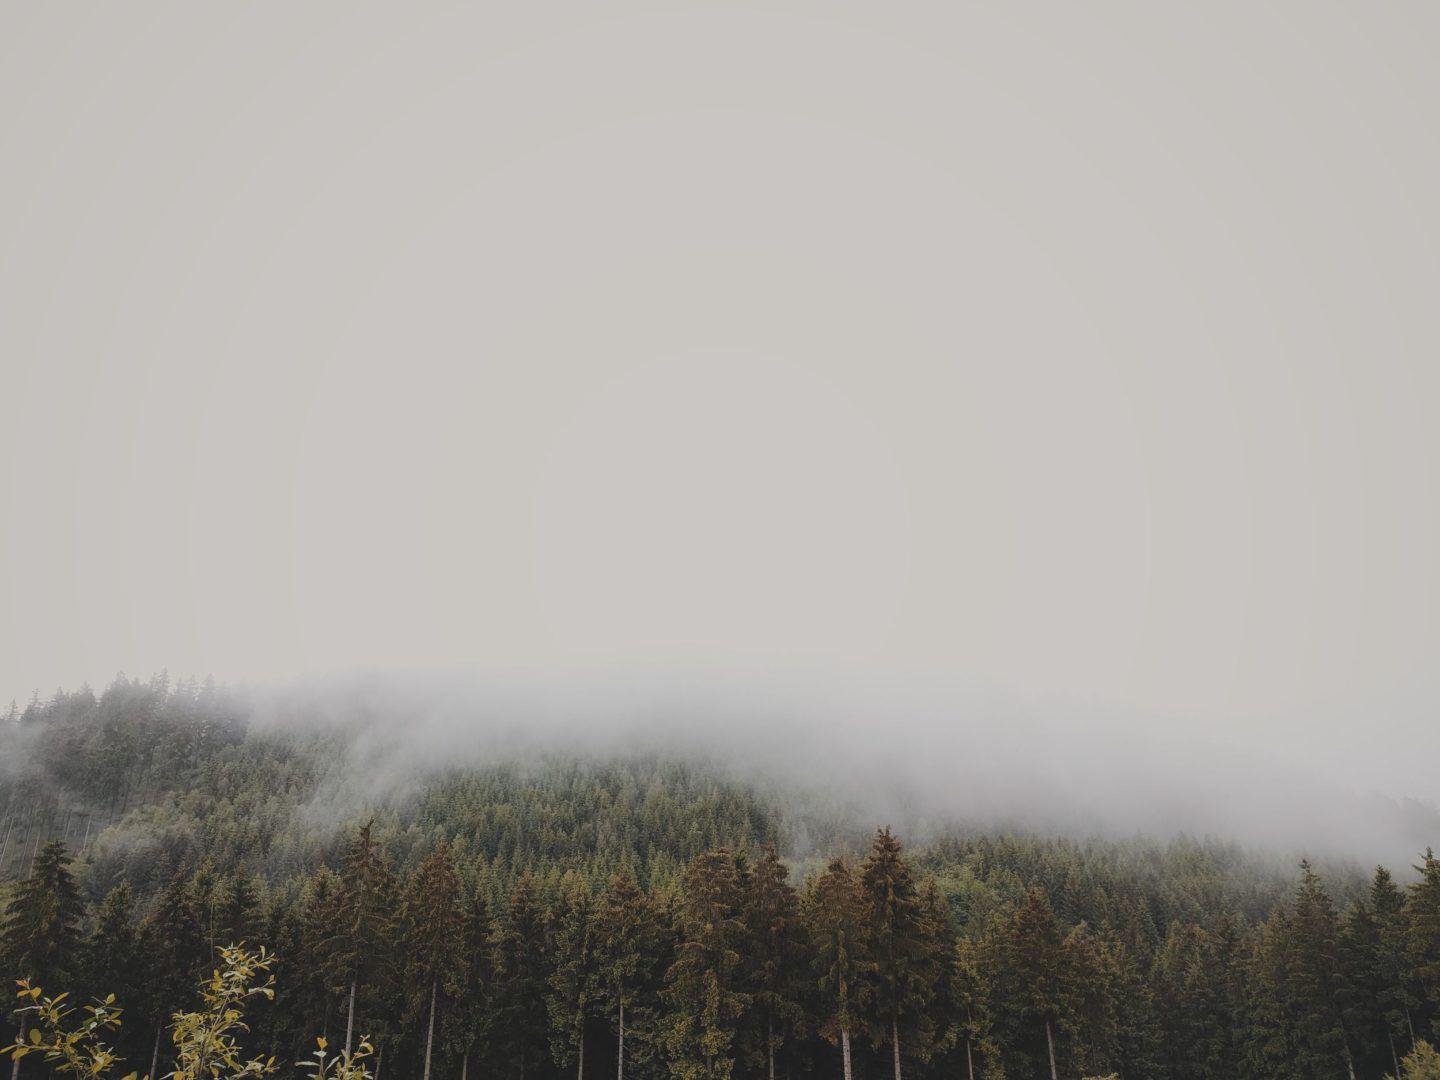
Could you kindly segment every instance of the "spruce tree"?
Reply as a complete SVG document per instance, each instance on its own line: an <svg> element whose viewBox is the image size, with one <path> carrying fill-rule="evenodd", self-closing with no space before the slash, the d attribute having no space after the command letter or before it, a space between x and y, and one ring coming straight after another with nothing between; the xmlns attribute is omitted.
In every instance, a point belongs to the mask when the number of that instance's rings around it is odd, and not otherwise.
<svg viewBox="0 0 1440 1080"><path fill-rule="evenodd" d="M755 1010L763 1024L761 1051L768 1080L776 1079L776 1052L786 1044L786 1032L795 1028L802 1018L801 989L797 977L802 946L798 896L788 879L789 872L772 841L764 847L751 872L744 913L749 949L747 961Z"/></svg>
<svg viewBox="0 0 1440 1080"><path fill-rule="evenodd" d="M1302 880L1292 906L1289 990L1296 1016L1296 1061L1306 1074L1315 1078L1347 1076L1355 1080L1354 1063L1339 1004L1343 997L1343 981L1338 948L1339 925L1332 901L1308 861L1301 861Z"/></svg>
<svg viewBox="0 0 1440 1080"><path fill-rule="evenodd" d="M869 901L857 874L845 858L836 858L806 886L802 908L813 973L821 998L819 1034L841 1048L842 1080L852 1080L852 1058L851 1035L859 1028L871 994L869 974L874 969Z"/></svg>
<svg viewBox="0 0 1440 1080"><path fill-rule="evenodd" d="M336 963L346 983L346 1016L345 1053L350 1053L353 1047L357 1007L364 1009L371 1004L369 999L379 988L375 985L384 975L385 963L391 956L395 928L393 914L395 883L384 852L373 837L373 818L359 828L346 853L341 872L343 891L341 910L343 925L336 942Z"/></svg>
<svg viewBox="0 0 1440 1080"><path fill-rule="evenodd" d="M529 1073L543 1070L548 1055L549 1017L547 1006L546 935L545 915L537 895L533 876L525 871L516 880L510 892L506 909L496 931L497 988L496 1031L499 1052L516 1067L521 1080Z"/></svg>
<svg viewBox="0 0 1440 1080"><path fill-rule="evenodd" d="M747 942L743 913L746 875L744 865L729 849L720 848L697 855L685 873L678 917L679 942L675 960L666 975L665 999L671 1011L666 1033L672 1073L680 1080L728 1080L734 1068L736 1035L751 998L745 991L744 953Z"/></svg>
<svg viewBox="0 0 1440 1080"><path fill-rule="evenodd" d="M550 973L548 979L547 1005L550 1021L550 1045L553 1061L562 1068L574 1066L577 1080L584 1079L586 1030L598 996L598 976L593 935L593 900L587 884L572 870L562 877L559 899L554 913L550 945Z"/></svg>
<svg viewBox="0 0 1440 1080"><path fill-rule="evenodd" d="M89 987L89 997L103 999L112 993L126 1010L136 1010L142 1001L145 982L145 957L134 910L133 891L128 881L123 881L107 894L95 915L92 928L84 947L85 984ZM125 1028L117 1038L117 1043L133 1050L133 1028Z"/></svg>
<svg viewBox="0 0 1440 1080"><path fill-rule="evenodd" d="M966 1080L1003 1076L1003 1069L999 1067L999 1052L993 1038L993 1022L991 1009L992 983L985 950L973 939L961 938L956 944L954 952L954 969L951 985L956 1018L957 1043L962 1053Z"/></svg>
<svg viewBox="0 0 1440 1080"><path fill-rule="evenodd" d="M898 838L886 827L878 830L861 871L861 882L869 907L874 989L872 1035L876 1044L890 1047L895 1080L902 1078L902 1035L910 1038L912 1053L924 1060L932 1033L927 1010L939 968L931 923Z"/></svg>
<svg viewBox="0 0 1440 1080"><path fill-rule="evenodd" d="M1043 1028L1046 1052L1051 1080L1058 1080L1058 1067L1055 1045L1055 1027L1068 1011L1070 999L1062 936L1048 897L1042 888L1030 887L1010 918L1005 940L1005 967L1008 978L1014 985L1012 1000L1022 1018Z"/></svg>
<svg viewBox="0 0 1440 1080"><path fill-rule="evenodd" d="M485 882L478 877L469 890L463 906L462 929L458 947L460 958L451 973L447 993L453 1004L447 1013L442 1026L447 1046L461 1058L461 1080L467 1080L470 1063L474 1058L485 1059L493 1033L495 1002L495 961L493 951L494 928L485 891Z"/></svg>
<svg viewBox="0 0 1440 1080"><path fill-rule="evenodd" d="M20 979L27 979L39 986L60 988L69 985L76 975L81 962L79 924L84 910L70 867L72 862L62 841L51 841L38 851L30 876L17 886L0 924L0 956L8 973L7 986ZM17 1056L12 1067L12 1079L19 1076L20 1060ZM26 1018L22 1013L20 1021L21 1039L25 1036Z"/></svg>
<svg viewBox="0 0 1440 1080"><path fill-rule="evenodd" d="M634 1027L637 1012L651 1013L662 950L661 914L653 897L639 889L629 870L614 875L600 899L594 915L592 932L599 999L616 1021L617 1049L617 1080L624 1080L627 1026Z"/></svg>
<svg viewBox="0 0 1440 1080"><path fill-rule="evenodd" d="M410 992L410 1015L425 1017L425 1048L422 1074L423 1080L430 1080L437 1017L441 1007L440 990L452 978L458 959L454 948L461 929L460 886L448 844L442 840L419 865L407 883L402 909L406 941L406 967Z"/></svg>
<svg viewBox="0 0 1440 1080"><path fill-rule="evenodd" d="M1440 1006L1440 859L1428 848L1422 863L1415 868L1420 878L1409 886L1405 907L1405 915L1408 926L1408 964L1421 995L1434 1006Z"/></svg>

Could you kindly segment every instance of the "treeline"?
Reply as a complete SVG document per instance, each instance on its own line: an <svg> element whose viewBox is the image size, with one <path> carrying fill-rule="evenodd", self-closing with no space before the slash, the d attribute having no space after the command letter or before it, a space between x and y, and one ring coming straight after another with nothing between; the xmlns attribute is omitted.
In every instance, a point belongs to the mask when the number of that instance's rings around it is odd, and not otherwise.
<svg viewBox="0 0 1440 1080"><path fill-rule="evenodd" d="M504 881L480 860L461 860L444 840L408 873L398 873L367 825L356 831L337 871L322 867L296 887L268 888L241 874L221 878L208 866L175 877L142 915L127 883L87 912L62 843L49 843L10 901L0 928L4 970L15 978L119 999L129 1016L119 1049L158 1077L169 1072L161 1037L172 1014L195 1007L195 985L228 941L263 942L281 957L275 1000L255 1006L246 1046L259 1055L302 1061L317 1031L348 1050L364 1035L377 1049L376 1072L405 1077L556 1076L617 1069L617 1076L697 1078L831 1075L945 1077L1303 1078L1403 1076L1402 1059L1430 1036L1440 998L1440 859L1426 855L1418 880L1401 890L1384 869L1342 916L1308 863L1292 896L1257 926L1224 911L1203 923L1150 924L1144 911L1116 902L1112 917L1069 924L1038 884L981 920L960 918L935 878L919 872L889 829L878 830L864 859L836 857L796 887L775 848L709 850L692 859L672 888L647 887L626 870L599 881L572 869L545 880L526 870Z"/></svg>
<svg viewBox="0 0 1440 1080"><path fill-rule="evenodd" d="M1404 1056L1435 1035L1440 1004L1440 869L1429 854L1403 880L1333 864L1294 871L1228 843L970 835L934 826L907 852L890 833L859 829L852 810L787 799L702 762L633 754L581 760L561 755L448 767L395 783L386 750L343 723L257 725L244 698L222 688L159 678L37 699L0 720L0 979L33 977L50 992L117 995L126 1012L118 1049L140 1073L167 1074L169 1016L195 1006L197 980L231 941L265 946L277 955L275 1001L252 1003L247 1048L288 1062L306 1059L319 1032L341 1047L366 1034L376 1043L375 1069L387 1078L582 1075L617 1068L632 1077L767 1077L837 1075L906 1077L1080 1077L1370 1080L1405 1069ZM39 1080L43 1065L22 1061L22 1080ZM404 716L381 726L404 732Z"/></svg>

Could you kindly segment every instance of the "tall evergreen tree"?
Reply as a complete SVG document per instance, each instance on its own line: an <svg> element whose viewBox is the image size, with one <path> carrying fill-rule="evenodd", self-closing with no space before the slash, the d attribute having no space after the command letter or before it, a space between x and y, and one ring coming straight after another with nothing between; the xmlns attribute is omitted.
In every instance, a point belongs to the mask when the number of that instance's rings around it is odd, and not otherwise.
<svg viewBox="0 0 1440 1080"><path fill-rule="evenodd" d="M395 929L393 914L395 882L384 852L374 838L372 819L359 828L346 853L341 872L343 887L343 927L336 943L336 960L346 982L346 1015L345 1054L353 1049L357 1006L363 1009L371 1004L369 998L379 989L376 984L383 976L387 960L391 959Z"/></svg>
<svg viewBox="0 0 1440 1080"><path fill-rule="evenodd" d="M549 1015L547 1006L546 933L545 913L540 904L533 875L523 871L512 886L505 912L497 927L496 956L498 967L496 1025L498 1048L506 1060L514 1064L522 1080L527 1073L543 1069L548 1055L549 1035Z"/></svg>
<svg viewBox="0 0 1440 1080"><path fill-rule="evenodd" d="M895 1080L902 1080L902 1034L908 1038L912 1053L924 1060L933 1034L927 1010L939 968L933 929L899 841L888 827L878 830L861 871L861 883L867 897L871 923L875 1020L871 1029L877 1044L890 1046Z"/></svg>
<svg viewBox="0 0 1440 1080"><path fill-rule="evenodd" d="M956 943L952 983L958 1045L962 1053L966 1080L1000 1080L1004 1071L999 1065L999 1051L993 1039L991 1004L992 984L985 951L977 940L962 938ZM981 1064L977 1072L977 1057Z"/></svg>
<svg viewBox="0 0 1440 1080"><path fill-rule="evenodd" d="M577 1080L583 1080L585 1065L585 1042L588 1025L595 1008L598 995L598 976L593 935L593 899L587 883L572 870L562 877L551 929L547 1003L550 1019L550 1042L552 1058L558 1067L574 1067Z"/></svg>
<svg viewBox="0 0 1440 1080"><path fill-rule="evenodd" d="M822 1003L820 1010L820 1034L841 1048L842 1080L852 1080L852 1058L851 1035L858 1029L871 993L869 977L873 964L869 900L857 874L845 858L835 858L806 888L802 911L809 943L811 965Z"/></svg>
<svg viewBox="0 0 1440 1080"><path fill-rule="evenodd" d="M460 885L448 844L442 840L418 866L408 882L403 903L403 916L406 939L406 969L410 988L411 1014L425 1016L425 1048L422 1074L423 1080L430 1080L437 1015L441 1007L440 990L452 977L458 960L454 949L461 930Z"/></svg>
<svg viewBox="0 0 1440 1080"><path fill-rule="evenodd" d="M638 1011L650 1012L654 996L657 968L661 959L661 914L653 897L642 891L627 870L613 876L595 911L592 932L599 999L616 1019L617 1049L617 1080L625 1080L627 1019L633 1029Z"/></svg>
<svg viewBox="0 0 1440 1080"><path fill-rule="evenodd" d="M37 853L30 876L17 887L0 924L0 956L9 975L7 986L18 979L27 979L41 986L65 986L73 980L80 965L80 922L84 909L70 868L72 861L62 841L50 841ZM19 1076L20 1060L17 1056L12 1067L12 1080ZM22 1039L25 1032L26 1018L22 1013L20 1024Z"/></svg>
<svg viewBox="0 0 1440 1080"><path fill-rule="evenodd" d="M730 849L720 848L697 855L686 871L679 910L677 955L667 974L665 996L672 1013L667 1031L671 1073L681 1080L729 1080L735 1064L735 1039L750 998L745 989L743 958L747 943L743 912L747 873L743 863Z"/></svg>
<svg viewBox="0 0 1440 1080"><path fill-rule="evenodd" d="M751 872L744 913L750 954L747 959L753 1001L758 1018L763 1022L762 1049L768 1080L776 1079L776 1052L785 1046L787 1032L796 1028L802 1019L801 987L797 978L802 945L798 895L788 881L789 872L772 841L764 847Z"/></svg>
<svg viewBox="0 0 1440 1080"><path fill-rule="evenodd" d="M1408 963L1421 994L1433 1006L1440 1006L1440 860L1431 849L1427 849L1422 863L1415 868L1420 878L1409 886L1404 912L1408 926Z"/></svg>
<svg viewBox="0 0 1440 1080"><path fill-rule="evenodd" d="M1014 991L1007 996L1023 1018L1042 1027L1051 1080L1058 1080L1058 1067L1055 1045L1055 1027L1068 1012L1070 996L1061 932L1048 897L1042 888L1030 887L1011 916L1005 938L1005 969Z"/></svg>
<svg viewBox="0 0 1440 1080"><path fill-rule="evenodd" d="M1296 1060L1305 1074L1314 1078L1347 1076L1355 1080L1354 1063L1340 1008L1343 992L1338 947L1339 925L1332 901L1308 861L1301 862L1302 879L1292 907L1289 987L1296 1014Z"/></svg>
<svg viewBox="0 0 1440 1080"><path fill-rule="evenodd" d="M102 998L112 993L128 1008L134 1008L144 982L143 969L145 959L134 909L133 891L128 881L123 881L108 893L97 912L84 951L85 982L93 998Z"/></svg>
<svg viewBox="0 0 1440 1080"><path fill-rule="evenodd" d="M469 1063L476 1057L485 1058L491 1037L495 1000L494 924L491 918L483 880L476 880L465 899L459 949L460 959L451 972L451 982L447 992L454 1005L447 1011L443 1027L447 1044L461 1058L461 1080L468 1080Z"/></svg>

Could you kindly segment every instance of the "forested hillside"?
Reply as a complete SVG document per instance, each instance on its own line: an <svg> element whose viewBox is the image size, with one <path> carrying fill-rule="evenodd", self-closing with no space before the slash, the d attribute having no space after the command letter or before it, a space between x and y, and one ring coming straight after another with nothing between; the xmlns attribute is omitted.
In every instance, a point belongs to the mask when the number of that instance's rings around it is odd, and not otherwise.
<svg viewBox="0 0 1440 1080"><path fill-rule="evenodd" d="M218 947L240 940L275 952L276 998L251 1002L247 1050L291 1064L309 1057L316 1034L341 1047L369 1035L382 1077L582 1076L618 1070L622 1077L1123 1077L1129 1080L1381 1078L1436 1029L1440 1002L1440 860L1416 852L1417 866L1361 874L1345 864L1292 865L1224 841L1095 840L928 829L914 846L902 844L908 822L856 820L850 811L794 798L704 759L640 753L529 755L435 767L400 784L360 767L355 730L342 723L256 724L242 694L159 679L39 699L0 723L1 975L81 996L114 994L125 1011L117 1047L135 1070L169 1074L168 1016L196 1005L197 979L214 965ZM20 1062L20 1076L39 1079L46 1067L33 1057Z"/></svg>

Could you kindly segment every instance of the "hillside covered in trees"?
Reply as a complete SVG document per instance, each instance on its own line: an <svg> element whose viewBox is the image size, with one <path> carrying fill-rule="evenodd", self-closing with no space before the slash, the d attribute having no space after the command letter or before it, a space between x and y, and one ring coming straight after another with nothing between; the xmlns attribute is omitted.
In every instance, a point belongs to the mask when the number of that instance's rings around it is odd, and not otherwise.
<svg viewBox="0 0 1440 1080"><path fill-rule="evenodd" d="M357 730L342 723L258 724L242 694L159 679L40 699L0 721L0 976L79 997L114 995L125 1013L116 1048L141 1074L171 1072L170 1016L197 1006L197 983L232 941L274 952L275 998L250 1003L246 1051L301 1063L321 1033L338 1048L372 1040L372 1071L403 1080L496 1076L767 1077L1121 1077L1131 1080L1374 1078L1404 1072L1401 1059L1440 1033L1440 860L1417 851L1417 866L1363 872L1339 861L1296 865L1219 840L1087 839L987 832L860 819L845 805L795 798L704 759L652 753L550 753L434 767L400 785L368 768ZM0 1039L24 1038L21 1015L6 1015ZM46 1067L27 1057L18 1075L39 1080Z"/></svg>

